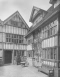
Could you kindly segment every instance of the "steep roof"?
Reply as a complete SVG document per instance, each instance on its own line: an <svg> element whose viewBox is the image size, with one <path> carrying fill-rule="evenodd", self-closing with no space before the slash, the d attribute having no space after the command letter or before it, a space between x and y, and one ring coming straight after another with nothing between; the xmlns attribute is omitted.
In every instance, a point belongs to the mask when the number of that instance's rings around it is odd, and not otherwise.
<svg viewBox="0 0 60 77"><path fill-rule="evenodd" d="M48 13L52 11L53 11L54 7L53 4L47 11Z"/></svg>
<svg viewBox="0 0 60 77"><path fill-rule="evenodd" d="M14 13L2 22L5 24L16 15L18 15L21 19L25 25L27 29L29 28L27 24L23 18L17 10L15 13Z"/></svg>
<svg viewBox="0 0 60 77"><path fill-rule="evenodd" d="M0 25L3 25L3 22L0 18Z"/></svg>
<svg viewBox="0 0 60 77"><path fill-rule="evenodd" d="M32 17L35 11L35 14L37 12L41 9L35 6L33 6L32 10L29 21L33 20L32 19Z"/></svg>
<svg viewBox="0 0 60 77"><path fill-rule="evenodd" d="M59 7L60 9L60 5L59 5L54 9L52 5L47 11L48 11L48 12L44 18L38 23L36 25L38 26L34 26L27 34L26 37L34 31L44 23L54 15L60 10Z"/></svg>
<svg viewBox="0 0 60 77"><path fill-rule="evenodd" d="M37 7L33 6L31 14L29 21L32 22L35 17L36 17L39 13L40 15L43 10L46 14L47 12L47 11Z"/></svg>

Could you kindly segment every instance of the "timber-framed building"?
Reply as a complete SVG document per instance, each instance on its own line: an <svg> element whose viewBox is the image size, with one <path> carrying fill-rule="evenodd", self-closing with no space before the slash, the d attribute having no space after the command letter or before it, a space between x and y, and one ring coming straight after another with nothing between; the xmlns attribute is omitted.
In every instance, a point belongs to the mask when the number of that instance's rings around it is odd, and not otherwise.
<svg viewBox="0 0 60 77"><path fill-rule="evenodd" d="M54 77L60 77L60 0L50 0L50 4L52 4L52 5L47 11L36 7L34 6L32 10L31 17L30 15L30 20L28 21L32 22L33 25L31 27L26 36L28 43L27 47L31 46L29 47L31 48L27 50L28 55L29 57L32 52L32 57L36 58L35 59L35 61L34 65L37 66L39 62L40 64L41 62L42 68L41 66L40 71L42 71L46 73L48 73L50 69L51 70L55 70L53 71L54 73Z"/></svg>
<svg viewBox="0 0 60 77"><path fill-rule="evenodd" d="M22 56L26 55L26 45L27 45L26 41L25 36L29 27L28 26L27 24L18 11L16 11L16 12L7 18L6 20L2 21L0 19L0 65L12 63L13 64L17 63L16 62L16 56L18 55Z"/></svg>

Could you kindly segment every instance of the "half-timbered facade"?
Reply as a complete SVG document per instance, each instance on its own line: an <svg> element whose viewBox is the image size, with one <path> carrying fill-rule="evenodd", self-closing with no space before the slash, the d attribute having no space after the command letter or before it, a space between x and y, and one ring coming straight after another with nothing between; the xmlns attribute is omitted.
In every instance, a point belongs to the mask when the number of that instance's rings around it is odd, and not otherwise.
<svg viewBox="0 0 60 77"><path fill-rule="evenodd" d="M27 33L26 38L28 39L29 36L33 35L33 42L34 48L33 46L34 50L34 58L37 57L37 61L40 61L42 66L40 69L40 71L42 71L48 74L50 70L53 72L54 77L60 77L60 0L50 0L50 3L53 5L46 11L42 9L38 9L40 10L36 12L35 13L34 15L34 10L32 10L32 13L30 18L30 22L34 23L33 24L33 25L30 31ZM37 21L37 22L34 21L38 20ZM39 58L40 56L40 60Z"/></svg>
<svg viewBox="0 0 60 77"><path fill-rule="evenodd" d="M25 54L26 52L26 47L27 49L26 45L27 45L25 37L26 34L28 29L28 26L18 11L16 11L16 12L6 19L7 20L1 21L0 19L0 64L14 63L16 59L15 58L19 53L21 57L22 56L27 55Z"/></svg>

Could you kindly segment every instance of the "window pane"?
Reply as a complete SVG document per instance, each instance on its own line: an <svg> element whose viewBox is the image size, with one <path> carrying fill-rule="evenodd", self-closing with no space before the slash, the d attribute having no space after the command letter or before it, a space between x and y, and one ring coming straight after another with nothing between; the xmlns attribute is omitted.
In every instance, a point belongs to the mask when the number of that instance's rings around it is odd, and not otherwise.
<svg viewBox="0 0 60 77"><path fill-rule="evenodd" d="M57 48L54 48L54 59L58 60L57 59Z"/></svg>
<svg viewBox="0 0 60 77"><path fill-rule="evenodd" d="M53 49L51 47L51 59L53 59Z"/></svg>
<svg viewBox="0 0 60 77"><path fill-rule="evenodd" d="M58 42L58 37L56 35L54 38L54 46L57 46Z"/></svg>
<svg viewBox="0 0 60 77"><path fill-rule="evenodd" d="M14 52L14 56L16 56L16 49Z"/></svg>
<svg viewBox="0 0 60 77"><path fill-rule="evenodd" d="M53 28L55 28L55 33L56 35L58 31L57 30L57 25Z"/></svg>

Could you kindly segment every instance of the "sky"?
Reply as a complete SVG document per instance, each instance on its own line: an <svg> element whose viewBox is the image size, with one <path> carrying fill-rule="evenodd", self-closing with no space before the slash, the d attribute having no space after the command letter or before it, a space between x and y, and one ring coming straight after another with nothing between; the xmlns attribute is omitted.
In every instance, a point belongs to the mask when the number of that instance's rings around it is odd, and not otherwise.
<svg viewBox="0 0 60 77"><path fill-rule="evenodd" d="M0 0L0 19L3 21L4 20L14 13L14 12L19 11L19 12L28 25L30 27L32 25L29 21L30 16L32 11L33 6L35 6L42 9L46 10L52 5L50 4L49 3L50 0Z"/></svg>

